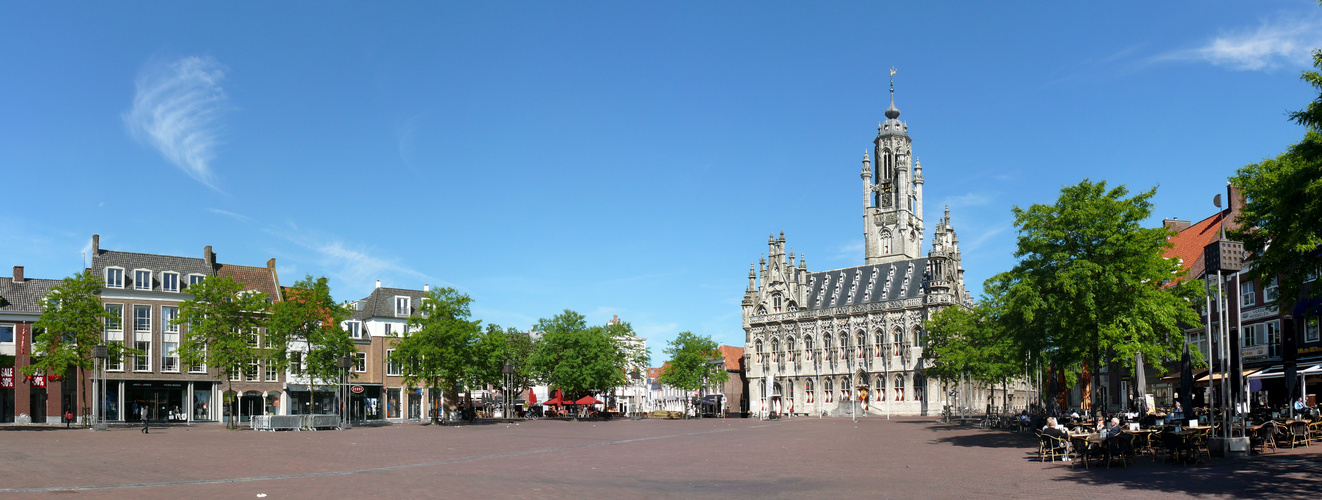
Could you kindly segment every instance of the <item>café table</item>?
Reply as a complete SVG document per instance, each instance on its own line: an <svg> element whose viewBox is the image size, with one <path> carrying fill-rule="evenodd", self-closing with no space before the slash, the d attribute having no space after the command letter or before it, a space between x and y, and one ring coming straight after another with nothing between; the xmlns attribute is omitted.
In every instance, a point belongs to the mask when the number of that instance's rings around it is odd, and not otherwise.
<svg viewBox="0 0 1322 500"><path fill-rule="evenodd" d="M1095 458L1101 455L1101 446L1103 441L1099 433L1077 433L1071 432L1069 435L1071 450L1071 457L1075 465L1082 463L1087 469L1088 465L1088 460Z"/></svg>

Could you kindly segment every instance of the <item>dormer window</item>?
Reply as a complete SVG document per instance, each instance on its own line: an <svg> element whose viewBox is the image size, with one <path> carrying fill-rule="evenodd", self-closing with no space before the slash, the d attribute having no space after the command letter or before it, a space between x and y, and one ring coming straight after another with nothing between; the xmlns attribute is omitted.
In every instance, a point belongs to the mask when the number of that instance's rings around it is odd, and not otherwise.
<svg viewBox="0 0 1322 500"><path fill-rule="evenodd" d="M179 292L179 274L174 272L162 272L161 275L162 290L168 292Z"/></svg>
<svg viewBox="0 0 1322 500"><path fill-rule="evenodd" d="M124 269L120 268L105 268L105 286L108 288L117 288L122 289L124 285L123 283L124 277Z"/></svg>
<svg viewBox="0 0 1322 500"><path fill-rule="evenodd" d="M350 337L354 339L362 339L362 327L361 322L357 321L348 321L345 325Z"/></svg>
<svg viewBox="0 0 1322 500"><path fill-rule="evenodd" d="M411 311L410 304L411 300L409 297L397 296L395 298L395 317L408 317Z"/></svg>
<svg viewBox="0 0 1322 500"><path fill-rule="evenodd" d="M151 270L135 270L133 273L133 285L135 290L151 290Z"/></svg>
<svg viewBox="0 0 1322 500"><path fill-rule="evenodd" d="M188 287L192 288L191 287L200 283L205 279L205 275L195 274L190 274L188 277Z"/></svg>

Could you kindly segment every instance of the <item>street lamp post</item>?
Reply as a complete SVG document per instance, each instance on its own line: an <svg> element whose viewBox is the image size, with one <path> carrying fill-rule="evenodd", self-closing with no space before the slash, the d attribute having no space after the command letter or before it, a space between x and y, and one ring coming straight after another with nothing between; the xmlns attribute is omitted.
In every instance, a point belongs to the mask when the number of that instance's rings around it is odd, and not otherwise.
<svg viewBox="0 0 1322 500"><path fill-rule="evenodd" d="M504 390L502 391L503 401L502 413L508 423L511 419L510 412L513 405L513 394L511 393L514 380L514 366L508 361L504 364L502 372L504 376Z"/></svg>
<svg viewBox="0 0 1322 500"><path fill-rule="evenodd" d="M105 384L104 367L105 361L108 357L108 350L106 344L99 344L93 347L93 356L97 361L97 380L95 385L97 388L97 396L94 409L93 426L94 430L106 430L107 427L103 421L104 407L101 401L105 399Z"/></svg>
<svg viewBox="0 0 1322 500"><path fill-rule="evenodd" d="M348 356L343 356L337 360L337 364L341 371L340 377L341 381L338 388L338 395L340 399L340 407L341 429L348 429L352 427L348 417L348 409L349 405L348 398L348 389L347 385L348 379L348 371L354 361Z"/></svg>

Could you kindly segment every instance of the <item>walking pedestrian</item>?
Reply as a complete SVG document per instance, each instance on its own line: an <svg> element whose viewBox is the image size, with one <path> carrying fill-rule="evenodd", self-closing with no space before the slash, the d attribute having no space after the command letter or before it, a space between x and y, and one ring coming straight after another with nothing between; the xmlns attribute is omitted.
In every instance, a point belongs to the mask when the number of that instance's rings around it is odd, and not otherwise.
<svg viewBox="0 0 1322 500"><path fill-rule="evenodd" d="M141 432L144 434L149 434L149 430L148 409L144 406L141 410L141 414L143 425Z"/></svg>
<svg viewBox="0 0 1322 500"><path fill-rule="evenodd" d="M74 416L71 410L66 410L64 417L66 424L66 428L70 428L73 420Z"/></svg>

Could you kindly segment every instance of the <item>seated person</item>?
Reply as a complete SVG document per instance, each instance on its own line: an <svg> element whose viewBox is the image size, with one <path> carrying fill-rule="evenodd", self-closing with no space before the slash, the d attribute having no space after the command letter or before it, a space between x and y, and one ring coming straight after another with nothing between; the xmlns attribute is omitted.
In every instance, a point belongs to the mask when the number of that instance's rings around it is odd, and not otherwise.
<svg viewBox="0 0 1322 500"><path fill-rule="evenodd" d="M1121 432L1120 422L1119 418L1112 418L1110 422L1110 426L1105 428L1104 437L1108 438L1119 435Z"/></svg>
<svg viewBox="0 0 1322 500"><path fill-rule="evenodd" d="M1057 420L1053 417L1049 417L1047 421L1046 427L1042 430L1042 434L1060 439L1064 441L1063 445L1068 453L1069 439L1069 433L1063 428L1058 425Z"/></svg>
<svg viewBox="0 0 1322 500"><path fill-rule="evenodd" d="M1168 416L1168 419L1176 421L1183 419L1183 410L1179 402L1175 402L1175 407Z"/></svg>

